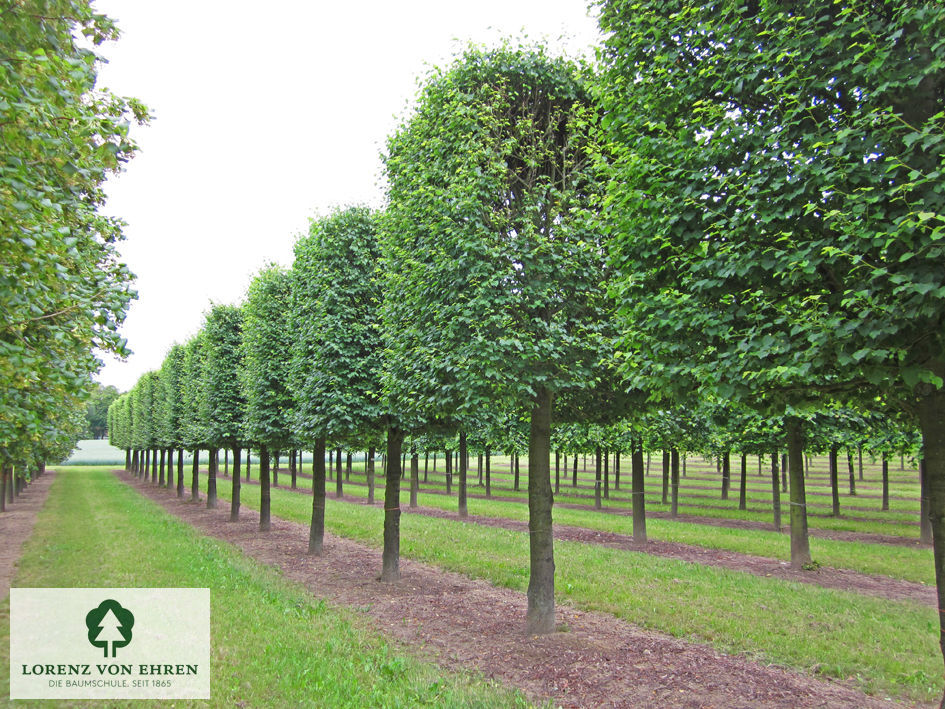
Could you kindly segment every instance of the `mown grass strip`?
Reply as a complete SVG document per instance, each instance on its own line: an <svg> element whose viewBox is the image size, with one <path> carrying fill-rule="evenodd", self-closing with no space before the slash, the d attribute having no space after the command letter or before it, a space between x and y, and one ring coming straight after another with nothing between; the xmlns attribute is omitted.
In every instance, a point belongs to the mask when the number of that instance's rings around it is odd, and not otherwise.
<svg viewBox="0 0 945 709"><path fill-rule="evenodd" d="M822 565L931 585L935 583L932 552L930 548L887 545L825 539L811 536L810 543L814 559ZM702 547L748 554L786 561L790 561L790 540L787 534L772 531L736 529L684 521L651 518L647 520L648 539L684 543ZM557 506L554 511L555 523L632 536L632 517ZM470 514L524 521L528 519L528 507L519 502L468 497L468 507ZM457 507L456 498L434 493L420 492L418 499L419 505L455 512ZM367 499L367 488L361 485L346 485L344 495L361 500ZM406 511L409 500L409 491L401 491L401 504ZM310 486L311 480L299 480L301 488ZM470 487L470 491L480 492L478 488Z"/></svg>
<svg viewBox="0 0 945 709"><path fill-rule="evenodd" d="M14 585L24 587L56 586L209 587L211 591L212 655L211 706L413 707L418 706L446 706L491 707L526 706L522 695L461 675L451 674L408 657L385 642L352 612L316 600L300 586L285 581L273 570L256 563L228 545L204 537L116 479L107 469L70 467L59 473L21 560ZM0 644L0 663L9 667L9 622L5 622ZM177 706L204 706L208 703L179 701ZM9 693L8 675L0 692ZM9 601L0 610L8 619ZM122 703L140 708L140 701Z"/></svg>
<svg viewBox="0 0 945 709"><path fill-rule="evenodd" d="M636 624L700 642L708 642L724 651L745 653L767 661L854 681L867 692L924 700L939 696L942 684L935 610L918 604L890 601L625 551L571 542L556 543L557 599L586 609L604 611ZM401 521L401 553L406 557L424 561L524 593L528 579L527 534L456 521L406 514ZM328 500L325 525L331 533L381 547L383 509ZM310 518L311 499L288 490L272 490L272 513L307 525ZM258 495L243 495L244 504L257 509ZM220 487L225 497L229 486Z"/></svg>

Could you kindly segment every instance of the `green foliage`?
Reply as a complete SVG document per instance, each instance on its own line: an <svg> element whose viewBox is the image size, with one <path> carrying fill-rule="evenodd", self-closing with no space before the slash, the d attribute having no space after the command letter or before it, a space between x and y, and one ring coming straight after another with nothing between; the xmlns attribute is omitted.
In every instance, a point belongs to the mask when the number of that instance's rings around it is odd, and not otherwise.
<svg viewBox="0 0 945 709"><path fill-rule="evenodd" d="M291 282L289 274L285 270L273 265L263 269L252 281L243 310L241 354L242 362L239 372L242 394L245 401L245 436L249 441L278 448L288 442L291 436L289 421L292 403L288 388L288 355L292 340L292 332L289 326L289 315L291 304Z"/></svg>
<svg viewBox="0 0 945 709"><path fill-rule="evenodd" d="M602 101L616 156L607 209L614 236L612 262L620 275L615 289L625 324L625 370L633 382L683 394L697 385L748 400L763 394L804 405L817 392L858 394L865 385L897 386L909 393L920 381L941 384L945 331L945 180L945 118L940 87L945 76L945 5L914 0L898 3L784 2L637 2L604 0L601 23L607 33Z"/></svg>
<svg viewBox="0 0 945 709"><path fill-rule="evenodd" d="M311 222L309 234L297 242L292 277L292 302L291 329L295 336L292 341L291 385L295 406L295 427L308 441L318 437L355 442L369 429L378 428L383 410L379 398L380 342L379 308L382 296L379 280L379 256L374 215L368 208L352 207Z"/></svg>
<svg viewBox="0 0 945 709"><path fill-rule="evenodd" d="M182 371L179 395L181 399L180 435L182 445L191 449L204 447L208 440L207 425L201 414L201 385L205 352L206 333L202 330L183 346Z"/></svg>
<svg viewBox="0 0 945 709"><path fill-rule="evenodd" d="M98 56L86 46L114 38L118 31L108 18L94 13L88 0L26 0L4 6L0 27L0 122L3 148L0 152L0 317L0 459L5 465L32 455L62 407L71 411L91 390L90 377L101 365L92 348L123 354L127 351L117 329L133 296L130 272L118 261L115 243L121 239L121 221L98 213L103 200L102 181L132 156L135 147L129 136L129 122L146 120L146 109L135 100L118 98L95 86Z"/></svg>
<svg viewBox="0 0 945 709"><path fill-rule="evenodd" d="M241 345L243 316L240 307L225 305L215 305L207 315L203 331L204 335L205 350L202 360L199 403L200 418L206 427L206 440L211 446L232 447L242 441L246 405L238 374L242 367L242 352Z"/></svg>
<svg viewBox="0 0 945 709"><path fill-rule="evenodd" d="M160 376L163 387L164 404L161 418L157 425L159 429L159 438L162 444L169 447L177 447L181 442L181 423L183 407L180 394L184 369L184 349L181 345L175 344L171 348L165 358L160 371Z"/></svg>
<svg viewBox="0 0 945 709"><path fill-rule="evenodd" d="M97 383L86 405L86 416L89 435L94 438L103 438L108 431L107 412L112 403L120 394L115 386L105 386Z"/></svg>
<svg viewBox="0 0 945 709"><path fill-rule="evenodd" d="M421 91L416 111L389 141L386 160L390 203L381 221L380 240L387 270L384 306L385 356L384 386L403 415L468 417L498 400L514 404L531 401L540 387L556 392L592 385L596 378L604 297L601 237L586 213L598 188L593 163L595 114L586 87L584 70L572 62L547 56L542 50L504 47L492 51L469 49L451 68L431 75Z"/></svg>

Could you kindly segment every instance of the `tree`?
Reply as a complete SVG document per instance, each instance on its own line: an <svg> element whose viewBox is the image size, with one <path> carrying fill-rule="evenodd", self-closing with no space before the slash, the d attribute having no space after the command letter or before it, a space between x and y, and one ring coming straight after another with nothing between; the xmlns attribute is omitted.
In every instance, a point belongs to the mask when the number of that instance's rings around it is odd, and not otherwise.
<svg viewBox="0 0 945 709"><path fill-rule="evenodd" d="M368 432L379 427L382 414L379 378L380 371L379 309L382 296L378 277L379 259L374 214L365 207L352 207L311 222L308 236L297 241L292 276L292 306L291 329L297 336L292 339L291 387L295 405L295 429L307 440L314 441L315 459L313 486L313 509L308 553L321 554L324 530L325 484L324 456L326 439L351 445L363 439ZM340 491L341 475L337 480Z"/></svg>
<svg viewBox="0 0 945 709"><path fill-rule="evenodd" d="M243 354L241 348L243 316L240 307L229 305L216 305L208 313L204 327L206 347L201 380L202 393L201 401L206 410L204 417L207 429L206 439L212 450L208 484L207 507L216 507L216 454L220 447L233 449L236 472L232 477L233 493L231 500L231 519L235 520L238 516L239 504L239 449L242 444L244 430L245 400L237 372L241 371Z"/></svg>
<svg viewBox="0 0 945 709"><path fill-rule="evenodd" d="M94 389L86 405L86 414L88 435L95 439L105 438L108 432L107 421L107 412L113 401L120 395L116 387L96 384Z"/></svg>
<svg viewBox="0 0 945 709"><path fill-rule="evenodd" d="M541 49L519 49L507 46L494 50L469 49L454 65L427 78L415 112L389 141L386 160L390 203L382 220L381 241L385 262L384 332L386 344L384 382L394 410L412 412L425 418L449 418L460 425L497 401L508 408L522 410L530 419L529 454L530 573L527 622L529 632L551 632L554 628L554 572L550 472L550 441L553 398L569 390L592 384L597 376L599 326L603 304L602 245L585 212L597 189L592 160L595 114L586 85L586 71L570 61L548 57Z"/></svg>
<svg viewBox="0 0 945 709"><path fill-rule="evenodd" d="M825 399L855 400L882 393L918 418L924 441L940 609L945 610L945 275L945 183L940 178L945 162L945 5L916 0L893 3L734 0L718 3L608 1L603 3L602 28L610 33L605 51L603 102L617 156L609 209L614 231L613 263L623 276L617 292L629 321L643 324L626 349L633 374L662 386L707 386L723 397L769 397L784 407L791 441L792 513L805 500L794 499L799 413ZM945 612L940 632L945 649Z"/></svg>
<svg viewBox="0 0 945 709"><path fill-rule="evenodd" d="M147 120L146 108L135 100L119 98L95 86L98 59L93 47L118 35L113 21L94 12L88 0L26 0L6 5L0 12L0 115L3 148L0 157L0 297L0 466L8 467L32 455L59 407L72 408L72 401L91 393L90 375L102 366L92 350L125 354L127 349L117 329L133 296L130 273L118 259L115 243L122 238L120 221L97 212L104 200L101 183L133 155L136 147L129 137L129 122Z"/></svg>
<svg viewBox="0 0 945 709"><path fill-rule="evenodd" d="M290 422L292 401L288 386L289 375L288 366L292 335L289 325L289 314L291 306L291 278L286 270L271 264L263 269L251 282L243 309L243 329L241 349L242 365L239 369L239 379L245 404L245 435L247 440L259 446L260 492L261 497L260 528L265 531L270 527L270 489L269 471L270 451L284 448L291 438Z"/></svg>

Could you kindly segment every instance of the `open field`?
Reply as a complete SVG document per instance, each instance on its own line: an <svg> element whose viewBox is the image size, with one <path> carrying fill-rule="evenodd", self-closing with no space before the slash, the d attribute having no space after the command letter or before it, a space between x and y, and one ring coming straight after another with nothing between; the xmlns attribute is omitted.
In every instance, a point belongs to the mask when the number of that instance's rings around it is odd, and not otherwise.
<svg viewBox="0 0 945 709"><path fill-rule="evenodd" d="M120 482L105 468L68 467L58 474L21 559L13 585L20 587L120 586L207 587L212 590L212 707L309 705L349 707L382 706L525 706L524 697L466 675L451 673L416 660L378 636L357 614L316 599L272 570L250 560L227 545L201 536ZM9 667L9 622L4 622L0 631L0 665ZM9 678L4 672L0 694L7 695ZM207 706L206 702L177 702L177 706ZM0 605L0 613L9 618L9 600ZM141 707L138 701L124 704Z"/></svg>

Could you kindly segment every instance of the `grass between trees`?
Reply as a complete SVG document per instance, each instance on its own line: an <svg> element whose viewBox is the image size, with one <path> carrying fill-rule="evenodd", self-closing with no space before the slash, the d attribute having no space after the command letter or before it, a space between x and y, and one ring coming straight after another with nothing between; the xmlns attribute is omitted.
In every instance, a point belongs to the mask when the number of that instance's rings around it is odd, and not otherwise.
<svg viewBox="0 0 945 709"><path fill-rule="evenodd" d="M494 707L527 706L524 696L465 675L455 674L417 660L392 647L353 612L327 604L225 544L203 537L118 481L106 467L69 467L59 474L24 552L13 585L20 587L209 587L211 591L212 663L211 706L275 706L390 707L445 706ZM9 668L9 599L0 605L5 620L0 641L0 664ZM0 686L0 695L9 694L9 675L5 675ZM206 706L206 701L179 702L179 706ZM142 706L140 700L122 705ZM22 706L42 703L16 702Z"/></svg>
<svg viewBox="0 0 945 709"><path fill-rule="evenodd" d="M556 545L557 602L608 613L632 623L694 641L708 642L722 651L744 653L756 659L852 681L869 693L914 700L929 700L941 693L942 681L938 668L936 610L913 603L890 601L631 552L587 544L559 541ZM401 555L524 592L528 582L528 541L525 533L418 515L405 515L401 521ZM379 508L327 500L326 530L380 548L383 513ZM272 514L307 525L311 511L311 499L287 489L271 490ZM258 495L243 494L243 504L258 510ZM585 519L604 519L592 512L581 512ZM220 486L221 497L228 495L228 485Z"/></svg>

